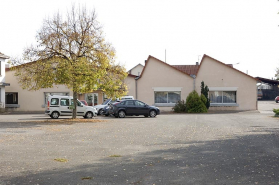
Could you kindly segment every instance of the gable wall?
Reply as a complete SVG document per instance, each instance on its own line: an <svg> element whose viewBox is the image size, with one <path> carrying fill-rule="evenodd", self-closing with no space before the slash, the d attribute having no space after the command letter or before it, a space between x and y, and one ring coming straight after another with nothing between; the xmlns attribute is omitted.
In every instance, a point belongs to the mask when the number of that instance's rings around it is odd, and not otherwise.
<svg viewBox="0 0 279 185"><path fill-rule="evenodd" d="M124 82L127 86L128 90L127 95L132 96L133 96L135 99L136 95L135 87L136 89L135 85L136 87L135 82L135 78L130 76L127 76L124 80Z"/></svg>
<svg viewBox="0 0 279 185"><path fill-rule="evenodd" d="M181 87L181 100L186 100L187 95L192 91L193 91L193 78L167 65L162 62L155 59L151 57L147 63L143 73L141 77L138 81L138 95L137 99L142 101L150 105L154 105L155 101L154 100L154 87ZM171 110L171 107L166 108L170 110Z"/></svg>
<svg viewBox="0 0 279 185"><path fill-rule="evenodd" d="M141 73L144 67L145 66L139 65L136 66L136 67L131 70L131 74L134 75L139 76Z"/></svg>
<svg viewBox="0 0 279 185"><path fill-rule="evenodd" d="M199 94L202 80L208 87L237 87L237 101L238 107L210 107L210 111L215 109L218 110L257 110L257 95L256 80L234 69L220 63L210 58L205 57L200 67L196 80L196 90Z"/></svg>

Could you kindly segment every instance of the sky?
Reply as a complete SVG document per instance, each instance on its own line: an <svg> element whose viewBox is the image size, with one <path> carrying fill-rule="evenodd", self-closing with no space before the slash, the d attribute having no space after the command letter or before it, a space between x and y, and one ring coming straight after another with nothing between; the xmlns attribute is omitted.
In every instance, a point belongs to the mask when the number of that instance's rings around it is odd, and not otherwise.
<svg viewBox="0 0 279 185"><path fill-rule="evenodd" d="M52 16L59 11L64 16L73 4L85 6L90 10L95 10L97 14L97 19L103 27L105 39L112 44L116 51L116 62L122 64L128 70L140 63L144 64L149 55L166 62L171 65L193 65L201 60L202 56L205 54L227 64L233 64L235 68L254 77L273 78L279 65L279 0L273 0L152 0L37 0L0 0L0 52L11 57L20 57L24 49L32 44L36 44L35 36L42 25L44 19Z"/></svg>

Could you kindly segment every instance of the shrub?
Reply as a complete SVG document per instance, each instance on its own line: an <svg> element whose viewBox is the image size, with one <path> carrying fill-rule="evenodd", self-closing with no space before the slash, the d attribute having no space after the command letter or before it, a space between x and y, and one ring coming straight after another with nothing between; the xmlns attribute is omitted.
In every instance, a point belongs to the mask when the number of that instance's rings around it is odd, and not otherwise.
<svg viewBox="0 0 279 185"><path fill-rule="evenodd" d="M275 112L275 117L278 117L279 115L279 109L273 109L274 114Z"/></svg>
<svg viewBox="0 0 279 185"><path fill-rule="evenodd" d="M208 97L209 89L207 85L206 86L202 80L201 85L201 94L203 94L207 100L205 106L206 104L206 108L209 109L210 105L210 99Z"/></svg>
<svg viewBox="0 0 279 185"><path fill-rule="evenodd" d="M201 101L203 102L206 107L207 104L207 99L202 93L200 96Z"/></svg>
<svg viewBox="0 0 279 185"><path fill-rule="evenodd" d="M207 109L205 105L201 99L201 98L196 91L192 91L187 97L186 102L187 112L192 113L202 113L207 112Z"/></svg>
<svg viewBox="0 0 279 185"><path fill-rule="evenodd" d="M183 112L187 112L186 104L184 100L180 101L178 101L172 109L174 112L179 113Z"/></svg>

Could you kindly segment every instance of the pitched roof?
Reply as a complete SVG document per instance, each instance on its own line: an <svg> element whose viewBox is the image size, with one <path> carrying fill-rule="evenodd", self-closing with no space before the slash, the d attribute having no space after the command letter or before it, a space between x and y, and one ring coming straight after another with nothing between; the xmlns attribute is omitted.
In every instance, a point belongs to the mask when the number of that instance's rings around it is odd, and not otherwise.
<svg viewBox="0 0 279 185"><path fill-rule="evenodd" d="M0 52L0 58L7 59L9 59L9 56L7 56Z"/></svg>
<svg viewBox="0 0 279 185"><path fill-rule="evenodd" d="M188 74L189 75L197 75L198 69L199 69L199 65L171 65L174 67L183 72Z"/></svg>
<svg viewBox="0 0 279 185"><path fill-rule="evenodd" d="M138 64L129 70L129 72L133 70L135 68L140 65L140 66L145 67L143 65L139 63L140 64Z"/></svg>
<svg viewBox="0 0 279 185"><path fill-rule="evenodd" d="M141 78L144 72L147 65L151 58L152 58L158 61L159 62L163 63L163 64L172 68L189 76L191 76L189 74L184 71L180 70L177 68L162 61L150 55L149 55L148 59L147 59L144 67L140 76L140 78Z"/></svg>
<svg viewBox="0 0 279 185"><path fill-rule="evenodd" d="M220 62L220 61L209 56L205 54L204 54L201 61L200 66L201 66L204 61L204 60L206 57L211 59L218 63L219 63L230 68L231 68L236 71L249 77L255 80L257 80L257 79L241 71L236 69L237 68L233 68L232 64L226 64L222 62ZM199 71L198 69L197 76Z"/></svg>

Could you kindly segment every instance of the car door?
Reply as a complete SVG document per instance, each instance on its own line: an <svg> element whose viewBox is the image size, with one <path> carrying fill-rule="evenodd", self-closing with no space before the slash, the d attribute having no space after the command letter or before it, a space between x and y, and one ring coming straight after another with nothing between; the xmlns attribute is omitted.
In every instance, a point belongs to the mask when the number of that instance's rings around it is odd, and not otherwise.
<svg viewBox="0 0 279 185"><path fill-rule="evenodd" d="M77 101L77 115L81 116L85 115L86 107L87 106L84 106L78 99ZM73 100L72 98L71 100L71 105L73 106L74 105Z"/></svg>
<svg viewBox="0 0 279 185"><path fill-rule="evenodd" d="M136 113L135 107L134 100L126 100L125 102L125 106L126 114L128 115L132 115L136 114L135 111Z"/></svg>
<svg viewBox="0 0 279 185"><path fill-rule="evenodd" d="M149 109L147 105L144 103L140 101L136 100L135 102L136 112L140 115L145 115L149 113Z"/></svg>
<svg viewBox="0 0 279 185"><path fill-rule="evenodd" d="M72 115L72 110L70 108L70 99L68 98L61 98L60 101L60 111L61 115Z"/></svg>

